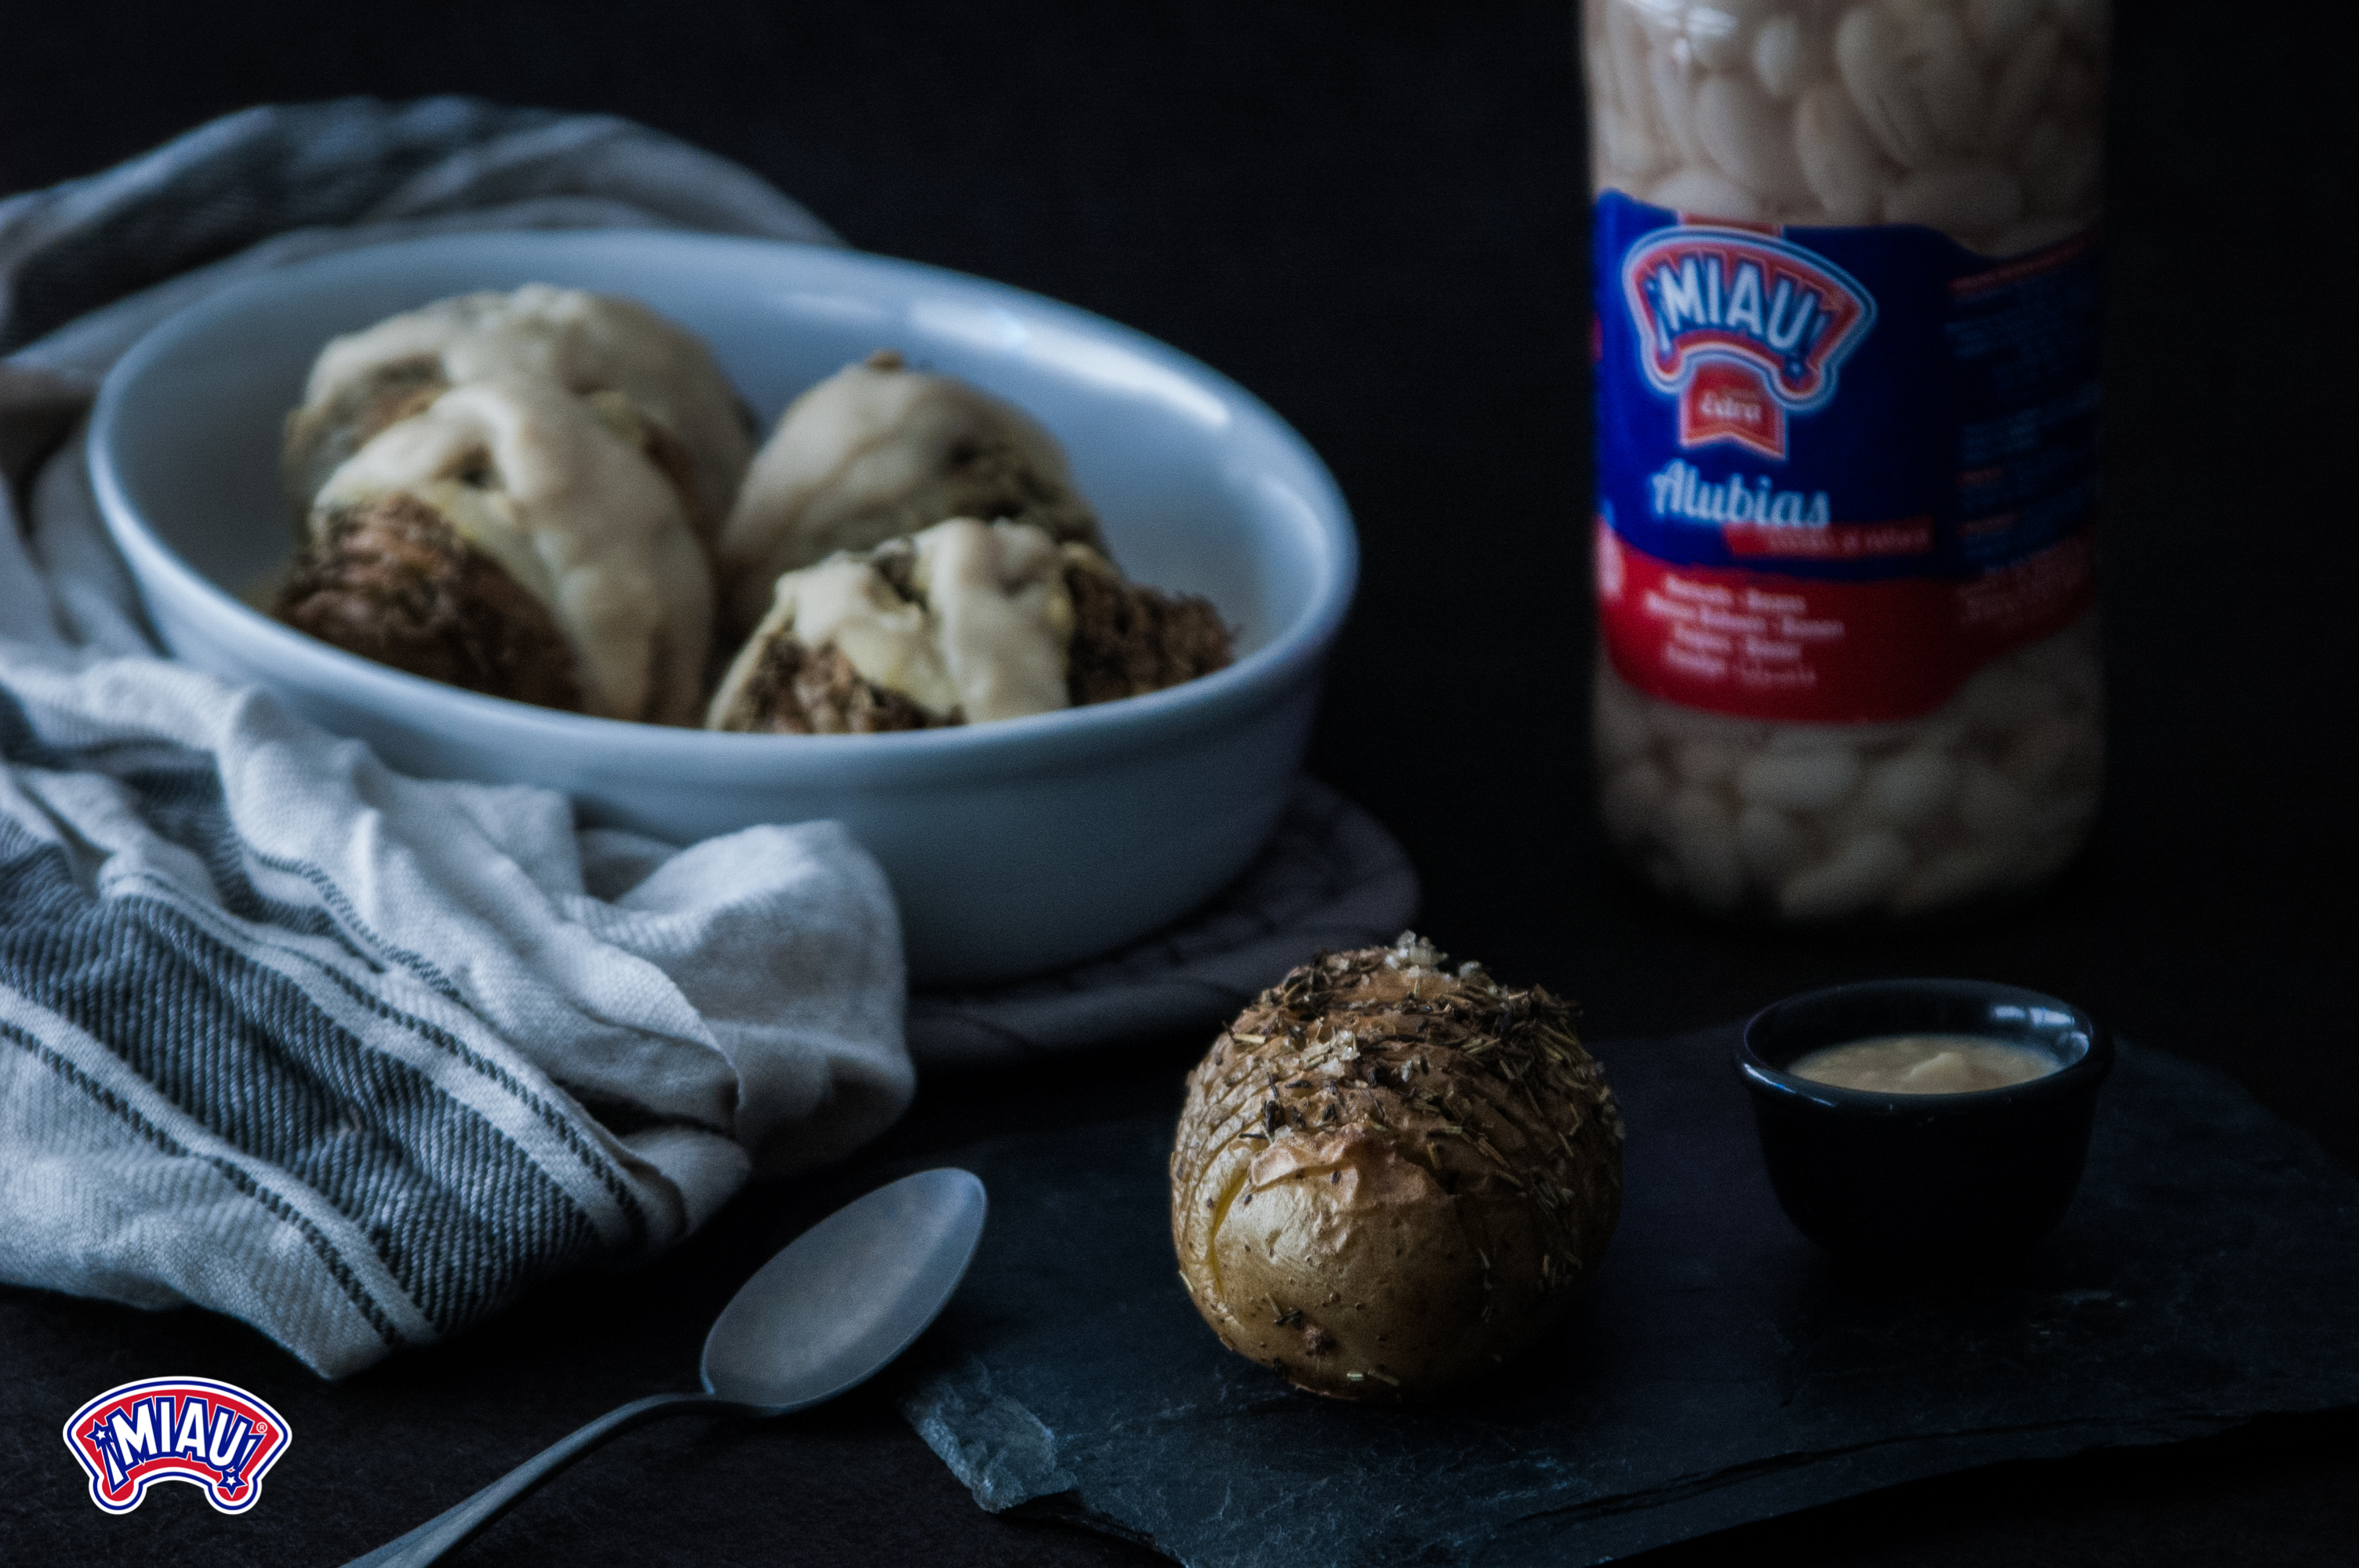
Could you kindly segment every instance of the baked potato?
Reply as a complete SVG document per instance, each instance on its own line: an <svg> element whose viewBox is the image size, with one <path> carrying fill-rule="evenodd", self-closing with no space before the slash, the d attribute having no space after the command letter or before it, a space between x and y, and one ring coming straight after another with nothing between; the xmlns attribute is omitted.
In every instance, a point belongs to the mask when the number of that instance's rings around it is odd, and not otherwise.
<svg viewBox="0 0 2359 1568"><path fill-rule="evenodd" d="M1619 1216L1623 1128L1602 1070L1577 1040L1571 1007L1540 988L1509 989L1470 963L1452 969L1433 945L1407 933L1394 945L1317 957L1261 995L1223 1032L1191 1076L1171 1160L1172 1229L1183 1281L1201 1314L1227 1345L1313 1393L1395 1402L1440 1394L1495 1369L1534 1344L1577 1297L1598 1263Z"/></svg>
<svg viewBox="0 0 2359 1568"><path fill-rule="evenodd" d="M707 710L708 728L757 732L857 733L926 728L1019 717L1143 694L1217 671L1232 659L1231 637L1209 601L1125 582L1106 560L1084 544L1063 543L1028 524L954 518L864 551L844 551L777 579L769 610L734 659Z"/></svg>
<svg viewBox="0 0 2359 1568"><path fill-rule="evenodd" d="M886 349L830 376L796 397L754 460L717 547L724 594L722 616L732 635L743 635L762 618L777 578L842 551L862 551L953 518L1016 522L1040 528L1058 543L1077 542L1105 552L1095 517L1073 487L1065 456L1052 437L1026 413L962 380L910 369L897 352Z"/></svg>
<svg viewBox="0 0 2359 1568"><path fill-rule="evenodd" d="M713 611L711 575L675 485L644 455L645 423L626 399L605 392L581 398L544 378L519 374L456 385L375 435L322 484L309 518L308 547L277 596L274 612L295 627L366 657L482 692L616 719L670 724L695 723Z"/></svg>
<svg viewBox="0 0 2359 1568"><path fill-rule="evenodd" d="M328 477L380 430L421 408L451 386L527 374L560 385L582 397L606 393L626 398L645 426L649 455L680 488L690 524L708 545L717 535L754 454L756 425L701 339L633 299L532 283L509 293L482 292L443 299L328 342L309 373L304 405L288 416L282 468L295 515L303 519Z"/></svg>

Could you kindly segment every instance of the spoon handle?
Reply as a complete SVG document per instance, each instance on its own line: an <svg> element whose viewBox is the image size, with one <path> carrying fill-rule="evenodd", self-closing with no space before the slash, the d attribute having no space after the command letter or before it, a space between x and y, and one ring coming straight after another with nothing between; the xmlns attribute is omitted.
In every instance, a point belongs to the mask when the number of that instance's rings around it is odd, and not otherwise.
<svg viewBox="0 0 2359 1568"><path fill-rule="evenodd" d="M484 1527L555 1473L618 1433L662 1416L701 1410L723 1411L744 1410L744 1406L705 1392L675 1392L653 1395L625 1405L572 1433L479 1492L397 1539L346 1564L344 1568L425 1568Z"/></svg>

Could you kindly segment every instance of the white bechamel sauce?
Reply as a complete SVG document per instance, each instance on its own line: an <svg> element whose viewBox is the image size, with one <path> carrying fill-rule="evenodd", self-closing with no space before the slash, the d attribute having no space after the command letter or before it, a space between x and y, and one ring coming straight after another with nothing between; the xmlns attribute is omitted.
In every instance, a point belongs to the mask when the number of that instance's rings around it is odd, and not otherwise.
<svg viewBox="0 0 2359 1568"><path fill-rule="evenodd" d="M1063 578L1063 553L1045 531L1027 524L953 519L919 534L915 582L927 598L951 677L970 723L1050 711L1068 706L1067 659L1075 614Z"/></svg>
<svg viewBox="0 0 2359 1568"><path fill-rule="evenodd" d="M483 292L451 298L392 317L366 330L332 340L314 362L306 392L307 405L324 405L338 389L389 364L425 357L437 361L443 379L455 386L529 373L577 393L617 392L674 436L690 452L706 528L715 528L733 503L754 449L733 390L703 341L636 301L535 283L508 293Z"/></svg>
<svg viewBox="0 0 2359 1568"><path fill-rule="evenodd" d="M385 495L402 492L428 504L548 608L575 655L587 711L606 718L692 724L711 623L711 575L674 488L641 453L627 428L632 408L616 398L580 398L545 379L521 374L454 387L424 410L381 431L334 472L321 490L310 521L314 539L321 539L334 513Z"/></svg>
<svg viewBox="0 0 2359 1568"><path fill-rule="evenodd" d="M905 696L937 716L946 716L958 707L958 695L935 639L925 606L901 598L883 575L867 562L846 555L780 578L769 611L734 664L709 709L708 725L717 727L735 705L744 686L758 666L762 653L782 633L814 651L832 643L864 678Z"/></svg>
<svg viewBox="0 0 2359 1568"><path fill-rule="evenodd" d="M1062 574L1067 554L1045 531L1029 525L954 518L911 536L910 597L905 597L869 556L844 553L777 578L769 609L729 670L708 709L707 727L724 728L771 643L788 634L808 650L834 645L865 680L901 694L940 718L959 711L971 723L1049 711L1069 706L1066 660L1075 616Z"/></svg>
<svg viewBox="0 0 2359 1568"><path fill-rule="evenodd" d="M1071 482L1065 460L1054 438L1022 411L962 381L905 368L896 355L882 354L838 372L796 397L754 460L717 550L736 594L759 597L763 585L841 550L857 551L929 527L965 507L946 481L958 450L977 443L1012 445L1030 470L1061 485ZM753 609L740 599L734 611L747 619Z"/></svg>
<svg viewBox="0 0 2359 1568"><path fill-rule="evenodd" d="M2036 1047L1988 1036L1960 1033L1929 1033L1876 1036L1813 1051L1789 1064L1786 1070L1794 1076L1834 1087L1883 1093L1918 1095L1969 1093L2010 1086L2059 1071L2058 1059Z"/></svg>

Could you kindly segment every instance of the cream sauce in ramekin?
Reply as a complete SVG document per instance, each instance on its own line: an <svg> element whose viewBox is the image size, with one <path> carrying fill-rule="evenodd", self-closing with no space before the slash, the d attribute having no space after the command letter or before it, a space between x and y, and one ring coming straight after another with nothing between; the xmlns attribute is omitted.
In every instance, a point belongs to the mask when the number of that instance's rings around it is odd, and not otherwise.
<svg viewBox="0 0 2359 1568"><path fill-rule="evenodd" d="M1967 1093L2011 1086L2052 1073L2062 1065L2050 1054L2033 1046L1988 1036L1961 1033L1915 1033L1875 1036L1812 1051L1790 1063L1786 1070L1794 1076L1833 1087L1874 1092L1913 1095Z"/></svg>

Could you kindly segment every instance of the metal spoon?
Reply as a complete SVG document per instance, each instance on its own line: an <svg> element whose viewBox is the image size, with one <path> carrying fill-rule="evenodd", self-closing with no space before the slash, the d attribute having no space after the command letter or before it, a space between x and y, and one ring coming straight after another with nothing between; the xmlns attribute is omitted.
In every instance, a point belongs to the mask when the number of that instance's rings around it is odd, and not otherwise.
<svg viewBox="0 0 2359 1568"><path fill-rule="evenodd" d="M424 1568L481 1530L557 1471L623 1431L665 1415L702 1411L768 1417L815 1406L853 1388L894 1360L931 1323L953 1293L979 1242L987 1206L982 1181L964 1170L940 1169L910 1176L867 1194L804 1233L753 1275L719 1316L705 1343L701 1367L704 1393L658 1393L622 1406L549 1447L486 1488L394 1541L350 1563L345 1568Z"/></svg>

